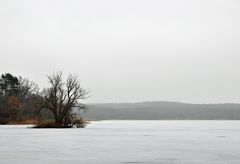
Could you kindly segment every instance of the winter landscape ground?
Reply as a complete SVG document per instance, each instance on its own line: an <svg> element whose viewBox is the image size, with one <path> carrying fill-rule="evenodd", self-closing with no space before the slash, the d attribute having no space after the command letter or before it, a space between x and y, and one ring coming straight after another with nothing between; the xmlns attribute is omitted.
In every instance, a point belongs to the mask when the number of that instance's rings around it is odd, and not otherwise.
<svg viewBox="0 0 240 164"><path fill-rule="evenodd" d="M90 123L85 129L32 129L25 125L0 125L0 164L54 164L75 164L79 163L86 164L159 164L191 164L240 164L240 158L239 154L240 150L240 121L98 121Z"/></svg>

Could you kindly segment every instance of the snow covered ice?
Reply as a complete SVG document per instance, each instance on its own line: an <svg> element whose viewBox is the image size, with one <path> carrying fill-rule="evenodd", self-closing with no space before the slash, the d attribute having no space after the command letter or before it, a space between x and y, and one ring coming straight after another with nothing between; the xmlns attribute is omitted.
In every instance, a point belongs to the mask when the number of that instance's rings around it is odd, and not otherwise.
<svg viewBox="0 0 240 164"><path fill-rule="evenodd" d="M240 164L240 121L97 121L91 123L84 129L33 129L29 128L25 125L0 125L0 164L78 164L149 164L214 164Z"/></svg>

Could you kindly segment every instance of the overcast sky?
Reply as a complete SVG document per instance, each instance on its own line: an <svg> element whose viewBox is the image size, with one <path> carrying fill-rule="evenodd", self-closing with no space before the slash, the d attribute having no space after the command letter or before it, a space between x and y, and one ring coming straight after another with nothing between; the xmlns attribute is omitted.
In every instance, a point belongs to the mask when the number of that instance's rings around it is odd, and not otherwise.
<svg viewBox="0 0 240 164"><path fill-rule="evenodd" d="M177 101L193 103L207 103L240 102L240 0L203 0L199 1L187 0L110 0L64 0L0 0L0 73L8 72L26 77L36 82L41 87L47 86L46 75L61 69L66 75L70 72L76 73L80 78L84 87L91 91L91 97L85 102L130 102L163 100L168 101Z"/></svg>

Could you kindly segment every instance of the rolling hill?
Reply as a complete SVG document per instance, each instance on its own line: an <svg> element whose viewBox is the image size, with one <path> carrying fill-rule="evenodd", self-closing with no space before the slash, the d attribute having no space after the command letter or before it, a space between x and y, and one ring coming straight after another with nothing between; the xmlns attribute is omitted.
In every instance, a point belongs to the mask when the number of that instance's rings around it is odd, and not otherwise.
<svg viewBox="0 0 240 164"><path fill-rule="evenodd" d="M240 120L240 104L192 104L173 102L166 102L160 101L158 102L152 102L130 103L116 103L94 104L87 104L87 109L85 112L81 111L80 114L85 118L92 120Z"/></svg>

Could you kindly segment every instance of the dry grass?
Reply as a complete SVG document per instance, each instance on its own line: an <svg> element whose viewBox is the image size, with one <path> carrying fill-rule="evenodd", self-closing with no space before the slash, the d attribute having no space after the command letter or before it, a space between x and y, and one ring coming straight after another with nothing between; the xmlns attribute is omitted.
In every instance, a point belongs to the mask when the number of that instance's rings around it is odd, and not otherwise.
<svg viewBox="0 0 240 164"><path fill-rule="evenodd" d="M20 125L24 124L31 125L35 125L34 128L83 128L88 124L91 122L85 120L81 118L79 119L74 120L72 124L71 125L63 126L65 125L55 123L54 120L41 120L41 121L34 119L26 119L16 120L0 119L0 124L11 125Z"/></svg>
<svg viewBox="0 0 240 164"><path fill-rule="evenodd" d="M34 128L84 128L88 123L89 125L89 122L84 120L85 119L78 119L74 120L72 124L68 125L66 125L58 124L51 120L44 121L38 122Z"/></svg>
<svg viewBox="0 0 240 164"><path fill-rule="evenodd" d="M39 121L34 119L28 119L14 120L2 119L1 121L0 119L0 124L16 125L25 124L32 124L30 125L38 124Z"/></svg>

